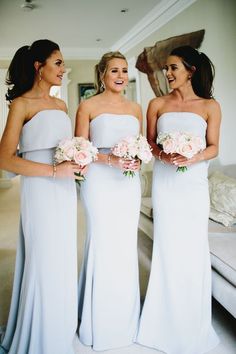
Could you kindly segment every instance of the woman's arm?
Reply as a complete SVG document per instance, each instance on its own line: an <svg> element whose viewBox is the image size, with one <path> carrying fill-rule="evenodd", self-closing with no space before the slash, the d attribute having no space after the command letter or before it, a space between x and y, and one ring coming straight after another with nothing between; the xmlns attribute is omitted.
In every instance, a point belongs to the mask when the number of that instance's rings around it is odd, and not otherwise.
<svg viewBox="0 0 236 354"><path fill-rule="evenodd" d="M157 146L156 142L157 136L157 127L158 113L159 107L158 103L158 99L154 98L156 99L151 100L148 107L147 114L147 138L148 142L152 148L152 154L153 154L155 158L159 158L159 156L161 149Z"/></svg>
<svg viewBox="0 0 236 354"><path fill-rule="evenodd" d="M49 177L55 175L55 170L52 165L35 162L24 159L20 157L16 156L17 146L18 146L21 132L24 123L28 118L27 109L27 105L23 99L17 98L11 103L6 125L1 141L0 146L0 169L19 174L27 176L45 176ZM72 177L78 168L71 163L66 162L61 164L56 167L56 175L59 177Z"/></svg>
<svg viewBox="0 0 236 354"><path fill-rule="evenodd" d="M158 146L156 142L157 138L157 122L160 115L160 111L164 104L163 98L156 98L152 100L151 100L148 107L147 114L147 138L149 143L152 148L152 153L154 157L158 159L164 163L173 164L173 159L175 155L176 154L167 154Z"/></svg>
<svg viewBox="0 0 236 354"><path fill-rule="evenodd" d="M206 160L210 160L218 155L219 145L220 126L221 120L221 111L219 103L214 100L208 101L207 114L207 120L206 143L206 148L201 152L195 155L191 159L187 159L184 157L179 157L173 160L179 166L187 166L199 162Z"/></svg>
<svg viewBox="0 0 236 354"><path fill-rule="evenodd" d="M140 127L140 134L143 134L143 118L142 109L140 105L138 104L136 104L136 115L139 121Z"/></svg>
<svg viewBox="0 0 236 354"><path fill-rule="evenodd" d="M213 99L209 105L208 117L207 122L207 129L206 138L207 146L205 150L202 153L204 160L208 160L213 158L217 156L219 151L219 138L220 134L221 114L221 110L220 106L218 102L214 100Z"/></svg>

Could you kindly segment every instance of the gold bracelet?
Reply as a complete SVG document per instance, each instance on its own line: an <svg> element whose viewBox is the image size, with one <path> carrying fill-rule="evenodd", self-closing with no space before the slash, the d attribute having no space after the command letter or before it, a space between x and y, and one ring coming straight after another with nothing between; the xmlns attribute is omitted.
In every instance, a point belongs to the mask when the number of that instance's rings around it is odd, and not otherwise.
<svg viewBox="0 0 236 354"><path fill-rule="evenodd" d="M108 156L107 162L110 168L111 166L112 168L111 157L113 155L109 153Z"/></svg>
<svg viewBox="0 0 236 354"><path fill-rule="evenodd" d="M165 151L161 150L160 151L158 155L158 158L161 163L164 164L166 163L162 160L162 158L161 157L163 152Z"/></svg>
<svg viewBox="0 0 236 354"><path fill-rule="evenodd" d="M57 167L55 163L53 163L53 172L52 177L55 178L56 177Z"/></svg>

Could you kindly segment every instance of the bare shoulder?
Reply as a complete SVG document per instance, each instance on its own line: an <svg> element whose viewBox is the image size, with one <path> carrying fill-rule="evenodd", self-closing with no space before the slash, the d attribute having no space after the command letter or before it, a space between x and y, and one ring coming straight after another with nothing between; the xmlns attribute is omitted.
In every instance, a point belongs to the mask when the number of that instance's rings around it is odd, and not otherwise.
<svg viewBox="0 0 236 354"><path fill-rule="evenodd" d="M160 96L162 97L157 97L153 99L149 102L147 113L147 118L150 119L154 119L152 118L158 119L162 112L163 111L168 99L167 100L167 96Z"/></svg>
<svg viewBox="0 0 236 354"><path fill-rule="evenodd" d="M100 100L99 95L95 95L97 96L93 96L79 103L78 109L88 111L90 112L95 107L96 107Z"/></svg>
<svg viewBox="0 0 236 354"><path fill-rule="evenodd" d="M159 109L158 110L165 104L168 99L167 96L160 96L162 97L157 97L152 99L149 103L149 108L155 109Z"/></svg>
<svg viewBox="0 0 236 354"><path fill-rule="evenodd" d="M129 106L130 106L133 111L138 113L142 111L141 109L141 105L138 103L134 101L129 101L127 102Z"/></svg>
<svg viewBox="0 0 236 354"><path fill-rule="evenodd" d="M129 103L131 107L131 111L133 112L134 116L138 118L140 122L142 122L143 116L141 105L139 103L132 101L129 102Z"/></svg>
<svg viewBox="0 0 236 354"><path fill-rule="evenodd" d="M62 110L67 113L68 111L66 104L62 99L55 97L54 98L55 102L57 106L58 106L60 110Z"/></svg>
<svg viewBox="0 0 236 354"><path fill-rule="evenodd" d="M91 99L86 99L88 100L85 100L79 103L77 110L77 112L85 112L89 114L91 110L91 107L93 107L93 102L89 101L91 102L88 101Z"/></svg>
<svg viewBox="0 0 236 354"><path fill-rule="evenodd" d="M26 120L27 120L29 113L29 104L28 100L27 100L22 97L17 97L10 103L9 110L9 117L11 117L13 116L15 120L18 120L22 122L22 123Z"/></svg>
<svg viewBox="0 0 236 354"><path fill-rule="evenodd" d="M207 99L209 100L205 100L205 105L207 113L208 119L210 118L221 119L221 108L219 102L214 99Z"/></svg>
<svg viewBox="0 0 236 354"><path fill-rule="evenodd" d="M220 105L218 101L214 99L210 99L206 100L207 107L210 109L220 109Z"/></svg>

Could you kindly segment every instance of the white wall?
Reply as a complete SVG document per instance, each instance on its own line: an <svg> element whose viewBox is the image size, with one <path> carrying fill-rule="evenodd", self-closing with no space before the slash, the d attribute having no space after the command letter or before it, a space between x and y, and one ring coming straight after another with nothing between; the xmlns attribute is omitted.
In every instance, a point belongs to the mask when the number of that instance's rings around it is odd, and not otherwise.
<svg viewBox="0 0 236 354"><path fill-rule="evenodd" d="M79 101L78 100L78 83L93 83L94 81L94 68L97 63L97 61L91 60L72 60L70 61L66 61L66 67L71 68L71 72L69 74L69 79L71 80L68 87L68 105L69 115L71 118L74 125L74 123L75 117L78 106Z"/></svg>
<svg viewBox="0 0 236 354"><path fill-rule="evenodd" d="M235 137L236 127L236 115L235 111L236 93L236 88L235 84L236 76L235 64L236 50L236 0L199 0L184 11L144 41L126 54L129 57L137 56L142 52L144 47L152 46L158 41L177 35L194 31L201 29L205 29L206 33L200 50L206 53L213 62L216 69L216 75L214 85L214 95L221 105L222 109L222 120L220 146L219 160L222 165L236 163L236 141ZM146 108L149 100L155 96L151 89L148 80L141 75L141 102L144 109Z"/></svg>

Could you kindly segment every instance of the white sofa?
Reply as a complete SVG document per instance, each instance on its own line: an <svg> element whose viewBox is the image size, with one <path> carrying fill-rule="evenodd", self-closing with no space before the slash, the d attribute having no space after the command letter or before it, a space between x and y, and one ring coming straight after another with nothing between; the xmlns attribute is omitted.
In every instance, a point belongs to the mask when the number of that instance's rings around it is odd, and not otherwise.
<svg viewBox="0 0 236 354"><path fill-rule="evenodd" d="M236 318L236 225L226 227L219 223L209 219L209 241L212 269L212 293L214 298L223 306ZM148 237L153 238L153 229L152 208L151 195L152 171L141 172L142 196L141 210L139 224L139 229L143 231ZM220 167L221 172L223 170L224 175L236 178L236 170L236 165L232 165L224 168ZM236 192L236 179L235 180L234 196ZM209 177L210 179L212 172L210 168ZM236 211L236 200L235 202L234 208Z"/></svg>

